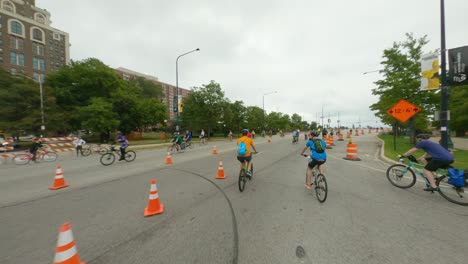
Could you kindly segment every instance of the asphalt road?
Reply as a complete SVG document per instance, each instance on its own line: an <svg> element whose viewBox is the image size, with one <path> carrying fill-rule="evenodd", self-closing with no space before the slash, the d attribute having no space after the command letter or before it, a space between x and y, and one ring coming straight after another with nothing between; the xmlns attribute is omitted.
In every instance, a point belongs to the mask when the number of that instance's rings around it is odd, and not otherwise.
<svg viewBox="0 0 468 264"><path fill-rule="evenodd" d="M313 192L304 188L306 159L298 155L305 141L293 146L289 137L281 138L274 136L271 144L262 138L255 140L260 153L254 156L254 179L247 183L246 190L240 194L237 185L239 166L235 156L235 142L216 142L219 155L212 155L213 144L196 147L186 153L172 155L174 165L165 164L166 153L162 149L137 151L137 158L133 163L119 162L107 167L100 165L97 156L78 158L68 154L61 154L57 162L17 166L11 163L0 166L0 263L49 263L53 261L59 226L67 221L71 223L80 258L88 264L103 263L365 263L466 263L468 256L467 232L468 208L450 203L437 194L423 192L423 185L419 184L408 190L397 189L386 180L385 171L388 165L379 159L379 143L372 134L352 138L358 145L358 155L361 161L345 161L345 142L335 142L336 146L328 151L328 159L325 170L329 187L328 199L323 205L318 202ZM165 204L165 213L143 218L144 209L147 205L151 179L156 179L161 203ZM47 190L53 181L56 165L62 165L65 179L70 186L56 191ZM221 156L227 180L216 180L218 160Z"/></svg>

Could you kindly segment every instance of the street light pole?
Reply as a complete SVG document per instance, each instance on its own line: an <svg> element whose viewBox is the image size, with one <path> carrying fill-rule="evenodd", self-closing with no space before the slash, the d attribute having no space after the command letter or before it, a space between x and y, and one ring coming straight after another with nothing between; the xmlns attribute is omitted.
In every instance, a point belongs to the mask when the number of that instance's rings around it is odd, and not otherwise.
<svg viewBox="0 0 468 264"><path fill-rule="evenodd" d="M178 61L180 57L184 56L193 52L201 50L198 47L197 49L187 52L178 56L176 60L176 98L177 98L176 100L174 109L176 110L176 116L178 119L179 115L178 102L179 98L179 94L178 79Z"/></svg>
<svg viewBox="0 0 468 264"><path fill-rule="evenodd" d="M449 113L448 108L449 94L447 85L446 66L446 54L445 31L445 21L444 0L441 0L440 3L441 35L441 95L440 125L441 135L441 144L445 149L453 148L453 144L450 139L449 128Z"/></svg>
<svg viewBox="0 0 468 264"><path fill-rule="evenodd" d="M44 110L43 99L43 95L42 78L40 74L39 73L38 78L40 89L40 94L41 112L41 122L42 120L41 130L45 130Z"/></svg>
<svg viewBox="0 0 468 264"><path fill-rule="evenodd" d="M274 93L279 93L276 91L272 92L271 92L263 94L262 101L262 108L263 112L262 119L262 130L266 129L265 128L264 119L265 121L265 116L264 103L264 99L265 95L273 94Z"/></svg>
<svg viewBox="0 0 468 264"><path fill-rule="evenodd" d="M41 130L45 131L45 123L44 112L43 93L43 81L40 73L38 76L39 87L40 89L40 99L41 117ZM16 75L21 76L28 79L29 79L33 81L37 81L36 80L26 75L16 73L12 75Z"/></svg>

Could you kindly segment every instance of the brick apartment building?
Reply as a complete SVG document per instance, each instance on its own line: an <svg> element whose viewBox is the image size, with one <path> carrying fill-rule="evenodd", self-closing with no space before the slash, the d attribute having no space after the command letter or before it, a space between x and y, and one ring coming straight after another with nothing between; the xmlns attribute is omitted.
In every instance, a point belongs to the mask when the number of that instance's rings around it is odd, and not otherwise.
<svg viewBox="0 0 468 264"><path fill-rule="evenodd" d="M69 34L55 28L51 27L51 15L47 10L39 8L35 6L35 0L0 0L0 66L13 74L26 75L38 81L40 75L43 81L46 74L52 72L56 71L61 67L70 63L70 51Z"/></svg>
<svg viewBox="0 0 468 264"><path fill-rule="evenodd" d="M136 72L125 68L120 67L113 70L125 80L128 80L137 76L145 78L152 81L156 84L161 85L163 89L163 94L161 100L166 106L167 114L168 121L173 120L176 116L177 113L173 111L174 107L174 98L177 94L176 93L177 87L166 83L164 83L159 81L157 77ZM190 93L190 90L184 89L179 87L179 98L182 98L186 96Z"/></svg>

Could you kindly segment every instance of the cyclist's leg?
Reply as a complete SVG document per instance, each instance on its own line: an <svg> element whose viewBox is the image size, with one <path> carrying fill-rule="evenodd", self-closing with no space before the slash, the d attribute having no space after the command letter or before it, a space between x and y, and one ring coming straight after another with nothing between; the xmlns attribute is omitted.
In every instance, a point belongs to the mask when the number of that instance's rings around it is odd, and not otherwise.
<svg viewBox="0 0 468 264"><path fill-rule="evenodd" d="M125 160L125 148L124 147L120 147L121 155L120 159L118 160Z"/></svg>
<svg viewBox="0 0 468 264"><path fill-rule="evenodd" d="M318 163L318 166L317 164L320 173L323 174L324 174L323 167L325 166L323 166L325 162L325 161Z"/></svg>
<svg viewBox="0 0 468 264"><path fill-rule="evenodd" d="M307 171L307 179L306 183L310 186L312 183L313 168L317 165L317 164L316 160L312 159L308 164Z"/></svg>
<svg viewBox="0 0 468 264"><path fill-rule="evenodd" d="M245 157L245 160L248 162L247 167L248 174L250 175L250 173L252 165L252 156L247 156L249 157Z"/></svg>

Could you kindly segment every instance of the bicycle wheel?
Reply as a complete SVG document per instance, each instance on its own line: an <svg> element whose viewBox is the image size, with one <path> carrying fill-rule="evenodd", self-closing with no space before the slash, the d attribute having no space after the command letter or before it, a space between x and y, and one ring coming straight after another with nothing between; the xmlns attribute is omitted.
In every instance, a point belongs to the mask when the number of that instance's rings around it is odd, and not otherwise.
<svg viewBox="0 0 468 264"><path fill-rule="evenodd" d="M27 154L18 154L14 156L13 161L14 161L16 165L24 165L29 163L31 159L31 156Z"/></svg>
<svg viewBox="0 0 468 264"><path fill-rule="evenodd" d="M54 152L47 152L49 153L44 153L43 157L42 155L42 160L49 162L51 162L56 161L57 157L57 154Z"/></svg>
<svg viewBox="0 0 468 264"><path fill-rule="evenodd" d="M464 188L458 187L455 186L448 183L448 177L444 175L437 179L436 184L439 188L439 194L450 202L461 205L468 206L468 193L465 193Z"/></svg>
<svg viewBox="0 0 468 264"><path fill-rule="evenodd" d="M125 154L125 159L127 162L131 162L131 161L135 160L136 156L136 153L134 151L130 150L131 151L127 151Z"/></svg>
<svg viewBox="0 0 468 264"><path fill-rule="evenodd" d="M100 159L101 164L105 166L111 165L115 161L115 157L113 153L107 153L103 155L102 155Z"/></svg>
<svg viewBox="0 0 468 264"><path fill-rule="evenodd" d="M88 156L90 155L92 151L91 148L87 147L89 148L82 148L81 151L82 156Z"/></svg>
<svg viewBox="0 0 468 264"><path fill-rule="evenodd" d="M244 192L243 191L245 188L246 181L245 170L246 169L242 168L239 174L238 185L240 192Z"/></svg>
<svg viewBox="0 0 468 264"><path fill-rule="evenodd" d="M316 196L319 202L322 203L327 199L327 194L328 192L326 179L324 175L323 174L319 174L316 176L315 183L315 188Z"/></svg>
<svg viewBox="0 0 468 264"><path fill-rule="evenodd" d="M193 149L194 145L190 142L188 142L187 145L188 148Z"/></svg>
<svg viewBox="0 0 468 264"><path fill-rule="evenodd" d="M416 182L416 176L414 171L406 166L407 165L400 164L396 164L389 167L386 172L387 179L389 180L391 184L399 188L409 188L413 186Z"/></svg>

